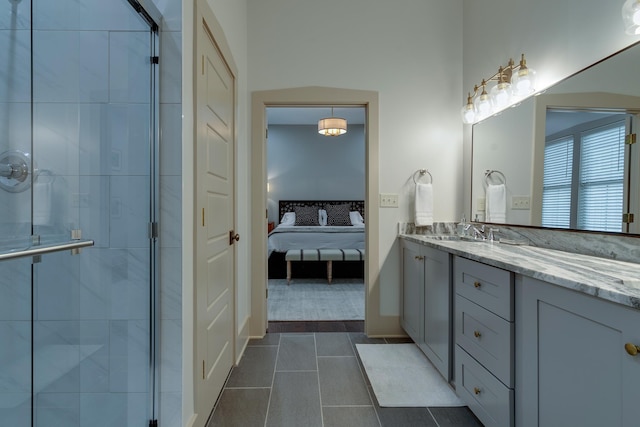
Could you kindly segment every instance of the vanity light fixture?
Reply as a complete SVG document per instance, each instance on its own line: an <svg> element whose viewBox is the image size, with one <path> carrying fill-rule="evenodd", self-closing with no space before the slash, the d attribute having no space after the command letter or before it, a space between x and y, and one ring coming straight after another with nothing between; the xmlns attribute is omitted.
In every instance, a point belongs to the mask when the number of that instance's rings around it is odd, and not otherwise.
<svg viewBox="0 0 640 427"><path fill-rule="evenodd" d="M463 107L461 111L463 123L469 124L481 120L494 113L505 108L515 100L526 96L534 92L535 78L535 71L528 67L523 53L520 62L516 65L512 58L505 67L500 66L498 72L486 79L482 79L481 85L475 85L473 93L468 94L467 102ZM486 88L488 83L493 81L497 82L488 93ZM639 3L640 0L633 0Z"/></svg>
<svg viewBox="0 0 640 427"><path fill-rule="evenodd" d="M346 119L342 118L334 117L333 111L333 107L331 107L331 117L325 118L318 121L318 133L319 133L325 136L338 136L347 133L347 123Z"/></svg>
<svg viewBox="0 0 640 427"><path fill-rule="evenodd" d="M630 35L640 35L640 0L626 0L623 5L622 10L622 15L625 28L625 32Z"/></svg>

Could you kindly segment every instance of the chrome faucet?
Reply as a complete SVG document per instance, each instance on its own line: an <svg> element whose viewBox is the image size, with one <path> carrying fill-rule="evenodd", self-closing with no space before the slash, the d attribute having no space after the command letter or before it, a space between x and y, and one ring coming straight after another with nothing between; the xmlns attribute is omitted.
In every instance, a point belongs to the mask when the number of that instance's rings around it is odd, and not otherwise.
<svg viewBox="0 0 640 427"><path fill-rule="evenodd" d="M472 227L473 238L476 239L482 240L486 240L486 238L484 234L485 230L485 226L483 223L480 228L476 227L476 225L470 223L469 225L468 223L467 229Z"/></svg>

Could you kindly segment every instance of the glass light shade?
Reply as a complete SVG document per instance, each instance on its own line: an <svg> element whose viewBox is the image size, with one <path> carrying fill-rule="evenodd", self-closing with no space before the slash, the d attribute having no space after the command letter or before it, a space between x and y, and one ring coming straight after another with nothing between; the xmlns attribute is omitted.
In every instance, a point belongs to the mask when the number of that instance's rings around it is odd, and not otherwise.
<svg viewBox="0 0 640 427"><path fill-rule="evenodd" d="M318 133L327 136L338 136L347 133L347 123L346 119L334 117L330 117L323 119L319 120L318 125Z"/></svg>
<svg viewBox="0 0 640 427"><path fill-rule="evenodd" d="M502 109L508 106L511 99L511 84L504 82L500 82L493 87L490 92L491 101L494 109Z"/></svg>
<svg viewBox="0 0 640 427"><path fill-rule="evenodd" d="M622 16L625 28L625 33L632 35L636 35L640 34L640 0L626 0L622 8Z"/></svg>
<svg viewBox="0 0 640 427"><path fill-rule="evenodd" d="M474 104L476 112L477 118L479 120L484 118L488 116L492 112L492 108L491 104L490 97L485 91L480 96L475 99Z"/></svg>
<svg viewBox="0 0 640 427"><path fill-rule="evenodd" d="M462 108L461 111L462 119L463 123L468 124L470 124L474 123L476 114L475 111L473 104L466 103Z"/></svg>
<svg viewBox="0 0 640 427"><path fill-rule="evenodd" d="M525 96L530 94L534 92L535 88L535 70L528 68L521 68L515 72L512 76L511 82L513 94L517 96Z"/></svg>

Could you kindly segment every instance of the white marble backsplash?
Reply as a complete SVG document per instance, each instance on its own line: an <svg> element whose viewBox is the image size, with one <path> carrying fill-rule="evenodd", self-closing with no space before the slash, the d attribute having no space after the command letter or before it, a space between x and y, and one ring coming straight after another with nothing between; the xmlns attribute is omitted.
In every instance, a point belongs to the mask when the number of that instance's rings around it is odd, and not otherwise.
<svg viewBox="0 0 640 427"><path fill-rule="evenodd" d="M627 262L640 263L640 236L635 235L613 234L579 231L570 231L492 224L491 226L500 230L496 233L496 239L506 239L516 241L525 241L531 246L568 252ZM399 234L417 234L421 235L438 234L456 234L456 223L436 223L432 226L424 227L417 227L412 223L399 223Z"/></svg>

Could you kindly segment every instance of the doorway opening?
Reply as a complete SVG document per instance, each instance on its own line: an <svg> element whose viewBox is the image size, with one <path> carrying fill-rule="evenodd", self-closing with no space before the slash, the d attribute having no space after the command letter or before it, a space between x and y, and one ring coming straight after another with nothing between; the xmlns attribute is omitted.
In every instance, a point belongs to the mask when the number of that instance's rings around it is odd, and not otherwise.
<svg viewBox="0 0 640 427"><path fill-rule="evenodd" d="M362 106L275 106L266 108L267 125L266 152L266 191L268 227L267 248L268 288L267 315L270 329L283 327L280 322L344 322L350 329L363 330L365 313L364 271L366 223L365 219L365 130L366 109ZM347 133L332 137L319 133L319 122L328 117L336 117L347 120Z"/></svg>
<svg viewBox="0 0 640 427"><path fill-rule="evenodd" d="M365 333L376 335L385 333L389 323L387 317L380 314L379 264L378 243L379 213L376 205L371 203L377 199L379 190L378 177L378 92L357 90L316 87L307 87L254 92L252 96L252 182L251 187L253 208L251 213L252 237L256 243L251 246L252 283L251 294L252 307L251 320L251 335L262 336L267 330L267 280L268 274L266 237L268 232L267 203L266 191L267 185L267 118L266 109L270 107L311 107L315 106L354 107L363 107L365 112L365 198L364 217L367 225L365 237L364 277L365 299Z"/></svg>

